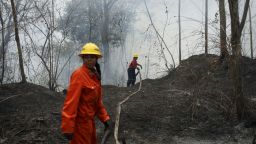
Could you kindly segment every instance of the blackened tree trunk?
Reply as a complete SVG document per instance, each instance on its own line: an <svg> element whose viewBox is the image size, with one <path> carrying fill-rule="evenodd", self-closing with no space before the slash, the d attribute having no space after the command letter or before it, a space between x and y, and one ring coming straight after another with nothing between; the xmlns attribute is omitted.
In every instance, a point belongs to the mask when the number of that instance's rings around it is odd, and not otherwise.
<svg viewBox="0 0 256 144"><path fill-rule="evenodd" d="M5 69L5 47L4 42L5 38L4 35L5 31L3 18L2 15L2 10L0 7L0 19L1 25L2 29L1 27L2 35L2 45L1 49L2 49L0 52L2 52L2 56L0 56L1 59L2 57L2 69L1 67L2 71L0 81L1 85L3 82L4 75Z"/></svg>
<svg viewBox="0 0 256 144"><path fill-rule="evenodd" d="M230 13L231 21L231 36L232 56L232 75L234 90L234 102L236 105L237 115L239 120L241 120L247 116L248 109L246 106L246 100L243 94L242 74L242 63L241 44L241 39L240 41L242 31L245 23L246 18L250 0L246 0L244 8L243 15L241 22L240 24L239 19L239 13L238 0L228 0L229 4Z"/></svg>
<svg viewBox="0 0 256 144"><path fill-rule="evenodd" d="M26 83L26 81L27 83L25 74L24 69L23 62L22 51L20 43L19 35L18 24L16 10L14 2L14 0L11 0L12 12L14 24L15 34L15 38L17 46L18 51L19 63L20 71L22 80L21 81L22 83Z"/></svg>
<svg viewBox="0 0 256 144"><path fill-rule="evenodd" d="M208 0L205 0L205 54L208 54Z"/></svg>
<svg viewBox="0 0 256 144"><path fill-rule="evenodd" d="M253 40L252 27L251 14L251 8L250 7L252 6L249 6L249 16L250 30L250 43L251 55L251 59L253 59Z"/></svg>
<svg viewBox="0 0 256 144"><path fill-rule="evenodd" d="M180 15L181 5L181 1L179 0L178 14L178 18L179 28L179 63L181 63L181 24Z"/></svg>
<svg viewBox="0 0 256 144"><path fill-rule="evenodd" d="M219 6L220 22L220 52L221 52L220 56L220 60L222 61L227 58L228 54L226 42L226 19L225 4L225 0L219 0Z"/></svg>

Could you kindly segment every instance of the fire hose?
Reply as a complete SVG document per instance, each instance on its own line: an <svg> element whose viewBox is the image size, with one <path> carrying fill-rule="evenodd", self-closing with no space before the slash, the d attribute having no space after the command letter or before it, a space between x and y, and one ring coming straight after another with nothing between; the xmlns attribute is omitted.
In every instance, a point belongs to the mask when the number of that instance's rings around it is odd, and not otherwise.
<svg viewBox="0 0 256 144"><path fill-rule="evenodd" d="M139 70L138 72L140 80L140 82L138 90L134 92L126 97L120 102L117 105L116 112L117 110L116 115L116 117L114 125L114 136L116 144L120 144L120 141L118 139L118 132L119 124L121 109L122 104L124 104L127 100L128 102L129 98L133 96L141 90L142 82L141 74ZM113 130L113 128L111 125L110 128L109 128L105 131L102 139L101 144L106 144L107 141L111 135ZM120 139L122 140L122 144L126 144L125 140L124 138Z"/></svg>

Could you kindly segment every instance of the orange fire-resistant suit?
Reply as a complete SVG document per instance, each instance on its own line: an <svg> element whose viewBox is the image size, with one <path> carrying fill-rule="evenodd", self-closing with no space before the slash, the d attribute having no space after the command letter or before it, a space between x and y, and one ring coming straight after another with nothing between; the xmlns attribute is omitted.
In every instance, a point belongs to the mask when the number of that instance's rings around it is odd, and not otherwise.
<svg viewBox="0 0 256 144"><path fill-rule="evenodd" d="M61 125L62 133L73 133L73 138L69 144L97 144L96 137L96 130L94 121L94 117L97 116L101 122L107 122L110 118L102 102L102 93L101 86L100 82L97 77L96 74L89 72L85 65L84 65L79 68L73 72L70 82L67 95L63 106L62 113L62 121Z"/></svg>

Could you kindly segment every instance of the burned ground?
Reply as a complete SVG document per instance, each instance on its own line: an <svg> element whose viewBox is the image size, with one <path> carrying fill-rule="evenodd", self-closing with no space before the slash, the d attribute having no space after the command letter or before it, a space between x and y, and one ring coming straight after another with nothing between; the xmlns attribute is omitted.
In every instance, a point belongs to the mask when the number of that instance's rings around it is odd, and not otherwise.
<svg viewBox="0 0 256 144"><path fill-rule="evenodd" d="M233 107L232 96L232 81L230 77L230 69L226 63L219 64L218 57L214 55L197 55L184 60L177 68L168 75L162 78L153 80L147 79L142 81L142 86L141 91L132 96L122 107L119 131L119 136L125 138L127 144L164 144L207 143L211 144L216 143L239 143L243 144L247 143L251 143L253 136L253 127L249 124L255 120L253 115L245 121L238 121ZM62 94L53 92L43 87L32 84L8 84L0 87L0 101L8 97L13 96L13 97L0 103L0 143L8 143L12 144L23 143L68 143L61 135L59 129L60 123L60 112L64 98ZM243 76L244 96L248 98L248 106L252 114L255 113L255 105L254 101L256 97L256 60L244 58ZM117 103L138 89L138 83L135 87L129 88L110 86L103 86L104 90L104 103L110 114L113 121L115 120L116 107ZM99 141L103 134L103 126L97 119L97 130ZM113 144L115 140L111 136L108 143Z"/></svg>

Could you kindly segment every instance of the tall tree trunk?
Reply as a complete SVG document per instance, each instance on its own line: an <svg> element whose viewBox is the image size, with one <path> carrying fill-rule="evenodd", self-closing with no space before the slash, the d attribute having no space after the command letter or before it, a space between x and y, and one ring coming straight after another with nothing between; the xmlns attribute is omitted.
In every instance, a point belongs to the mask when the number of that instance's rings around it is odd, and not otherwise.
<svg viewBox="0 0 256 144"><path fill-rule="evenodd" d="M251 14L251 9L249 5L249 16L250 30L250 43L251 55L251 59L253 59L253 45L252 32L252 27Z"/></svg>
<svg viewBox="0 0 256 144"><path fill-rule="evenodd" d="M179 28L179 63L181 63L181 26L180 13L181 5L181 1L179 0L178 14L178 18Z"/></svg>
<svg viewBox="0 0 256 144"><path fill-rule="evenodd" d="M14 2L14 0L11 0L12 12L14 24L15 32L15 38L17 46L18 51L19 61L20 71L22 79L21 81L22 83L26 83L26 81L27 83L25 74L24 69L23 62L22 51L20 43L19 34L18 26L17 17L16 10Z"/></svg>
<svg viewBox="0 0 256 144"><path fill-rule="evenodd" d="M58 56L55 52L54 47L53 36L55 28L55 11L54 13L55 7L54 0L51 0L51 8L49 8L50 20L50 25L49 29L50 33L49 42L50 58L50 77L49 75L50 81L49 88L54 91L56 90L57 84L56 78L57 74L58 66L57 62L58 60Z"/></svg>
<svg viewBox="0 0 256 144"><path fill-rule="evenodd" d="M2 57L2 71L0 81L1 84L3 84L3 81L5 69L5 46L4 42L5 38L4 35L5 31L3 18L2 15L2 7L0 7L0 19L1 25L2 29L1 27L2 35L2 48L1 46L2 50L1 49ZM1 55L0 57L1 59Z"/></svg>
<svg viewBox="0 0 256 144"><path fill-rule="evenodd" d="M208 0L205 0L205 54L208 54Z"/></svg>
<svg viewBox="0 0 256 144"><path fill-rule="evenodd" d="M103 78L106 82L108 77L108 79L113 77L113 74L110 69L110 51L109 44L110 40L109 38L110 32L109 34L110 17L110 12L113 6L117 1L118 0L103 0L103 22L101 34L102 47L104 56L104 69Z"/></svg>
<svg viewBox="0 0 256 144"><path fill-rule="evenodd" d="M227 58L228 54L226 42L226 19L225 4L225 0L219 0L219 6L220 22L220 52L221 50L220 59L221 61Z"/></svg>
<svg viewBox="0 0 256 144"><path fill-rule="evenodd" d="M104 72L103 74L104 80L107 80L107 77L111 78L109 62L110 61L109 52L109 35L108 37L109 33L109 15L110 9L108 7L107 0L104 0L103 7L103 23L101 35L102 40L102 44L104 63Z"/></svg>
<svg viewBox="0 0 256 144"><path fill-rule="evenodd" d="M232 75L234 90L234 95L233 99L236 105L236 108L238 119L241 120L246 117L248 113L248 109L246 106L246 100L243 94L242 74L242 64L241 45L241 39L240 41L242 31L244 26L247 14L249 3L250 0L246 0L246 2L244 8L243 16L240 24L239 19L239 13L238 0L228 0L229 4L230 13L231 19L231 35L232 55Z"/></svg>
<svg viewBox="0 0 256 144"><path fill-rule="evenodd" d="M2 62L4 71L2 71L2 78L4 78L5 64L6 60L5 59L6 51L6 47L11 40L11 36L13 31L13 28L9 26L12 25L13 25L12 14L8 13L6 21L7 21L7 24L4 23L2 15L1 17L2 33L2 44L1 42L0 47L3 49L0 49L0 54L2 54L2 57L0 56L3 61ZM16 5L16 9L19 9L20 3L22 1L18 1L18 3ZM0 8L2 8L7 6L0 5L3 6ZM1 4L3 4L3 1L1 0ZM1 13L3 14L3 9L0 11L2 11ZM3 27L6 26L8 27ZM1 81L3 81L2 79Z"/></svg>

